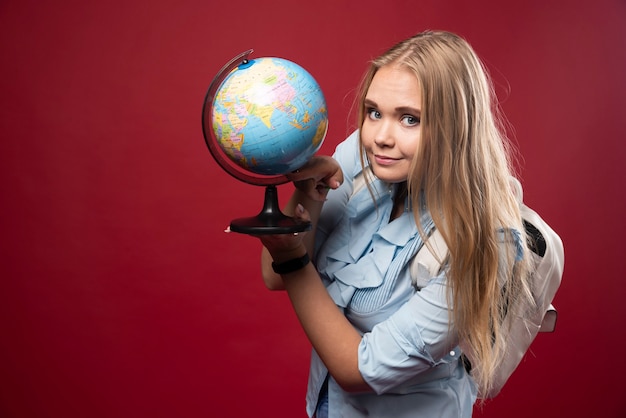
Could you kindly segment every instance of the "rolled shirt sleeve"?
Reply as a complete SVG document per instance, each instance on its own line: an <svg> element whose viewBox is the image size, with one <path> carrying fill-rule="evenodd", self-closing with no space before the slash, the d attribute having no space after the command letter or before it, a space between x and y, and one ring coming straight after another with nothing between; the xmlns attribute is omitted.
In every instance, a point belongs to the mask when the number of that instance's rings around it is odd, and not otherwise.
<svg viewBox="0 0 626 418"><path fill-rule="evenodd" d="M433 374L441 375L440 371L433 370L436 366L448 364L458 359L460 352L456 347L458 343L456 333L450 331L450 312L446 295L445 273L442 273L427 286L415 294L400 309L387 319L374 327L371 332L364 334L358 349L359 369L364 379L377 394L397 391L401 387L403 392L409 387L436 378Z"/></svg>

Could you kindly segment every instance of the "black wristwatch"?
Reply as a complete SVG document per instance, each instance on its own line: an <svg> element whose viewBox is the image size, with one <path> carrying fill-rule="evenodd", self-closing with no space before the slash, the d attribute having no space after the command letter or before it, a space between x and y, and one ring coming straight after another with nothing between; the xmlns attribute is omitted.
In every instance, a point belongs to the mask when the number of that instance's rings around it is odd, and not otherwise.
<svg viewBox="0 0 626 418"><path fill-rule="evenodd" d="M308 253L306 253L301 257L296 258L280 263L276 263L272 262L272 267L275 273L280 274L286 274L294 272L303 268L308 264L309 264L310 260Z"/></svg>

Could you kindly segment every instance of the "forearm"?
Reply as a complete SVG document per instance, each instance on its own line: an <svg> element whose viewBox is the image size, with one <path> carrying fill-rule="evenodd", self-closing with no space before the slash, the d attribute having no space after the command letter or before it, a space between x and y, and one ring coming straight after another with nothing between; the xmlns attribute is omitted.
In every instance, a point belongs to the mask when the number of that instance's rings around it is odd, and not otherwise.
<svg viewBox="0 0 626 418"><path fill-rule="evenodd" d="M353 327L330 297L317 272L312 264L308 264L305 268L282 276L283 282L297 316L309 340L335 380L344 390L352 392L359 392L371 390L360 374L358 366L358 347L362 337Z"/></svg>
<svg viewBox="0 0 626 418"><path fill-rule="evenodd" d="M333 377L344 390L358 392L372 390L363 379L359 369L358 353L361 336L336 305L328 293L316 269L312 263L293 271L284 268L284 264L308 254L313 259L315 235L320 214L329 189L338 189L343 181L343 173L337 162L329 157L319 157L308 162L307 166L290 175L296 189L283 213L305 222L309 220L312 224L312 231L300 234L266 235L259 236L264 246L262 257L264 279L268 287L275 289L282 288L286 290L300 322L311 343ZM289 272L278 275L273 271L272 262L283 265L281 270Z"/></svg>

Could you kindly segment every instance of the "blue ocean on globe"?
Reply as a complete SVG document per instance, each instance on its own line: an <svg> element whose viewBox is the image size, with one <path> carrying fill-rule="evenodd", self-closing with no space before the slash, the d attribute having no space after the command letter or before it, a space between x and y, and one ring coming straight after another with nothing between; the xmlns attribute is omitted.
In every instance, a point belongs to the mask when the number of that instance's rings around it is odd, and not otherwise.
<svg viewBox="0 0 626 418"><path fill-rule="evenodd" d="M243 170L262 175L281 175L294 171L306 163L319 149L327 132L328 122L326 101L320 87L314 78L300 66L286 59L270 57L266 57L247 61L235 68L226 78L216 92L212 107L212 126L217 142L226 155Z"/></svg>

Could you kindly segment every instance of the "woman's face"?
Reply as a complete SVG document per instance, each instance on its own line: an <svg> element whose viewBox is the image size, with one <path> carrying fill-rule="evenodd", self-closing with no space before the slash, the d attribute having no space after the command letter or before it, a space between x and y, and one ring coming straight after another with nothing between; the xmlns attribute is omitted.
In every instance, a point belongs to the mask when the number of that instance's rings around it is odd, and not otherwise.
<svg viewBox="0 0 626 418"><path fill-rule="evenodd" d="M367 92L364 103L365 111L365 117L361 129L361 140L374 174L381 180L391 183L401 182L407 180L412 160L416 152L420 140L421 90L416 76L409 69L391 64L380 68L376 73Z"/></svg>

